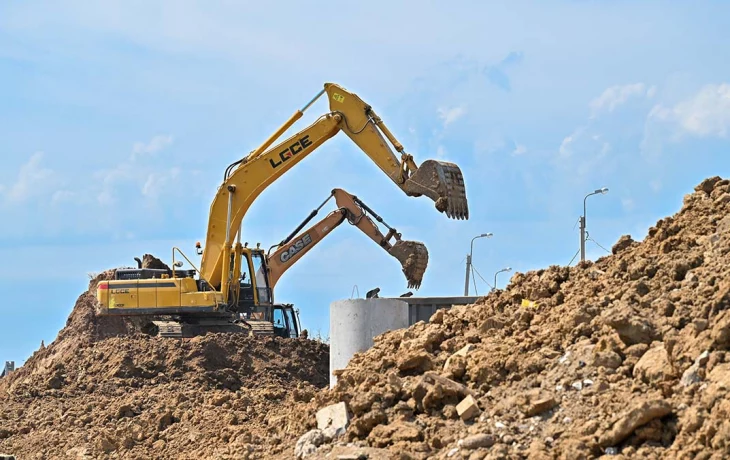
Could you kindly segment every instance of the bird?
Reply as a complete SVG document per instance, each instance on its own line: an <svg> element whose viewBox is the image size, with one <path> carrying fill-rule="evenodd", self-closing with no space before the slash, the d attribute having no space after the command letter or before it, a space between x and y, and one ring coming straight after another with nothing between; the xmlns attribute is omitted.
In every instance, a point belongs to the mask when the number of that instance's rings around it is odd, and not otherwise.
<svg viewBox="0 0 730 460"><path fill-rule="evenodd" d="M399 296L401 297L409 297L413 296L413 293L414 292L410 291L405 293L401 295Z"/></svg>

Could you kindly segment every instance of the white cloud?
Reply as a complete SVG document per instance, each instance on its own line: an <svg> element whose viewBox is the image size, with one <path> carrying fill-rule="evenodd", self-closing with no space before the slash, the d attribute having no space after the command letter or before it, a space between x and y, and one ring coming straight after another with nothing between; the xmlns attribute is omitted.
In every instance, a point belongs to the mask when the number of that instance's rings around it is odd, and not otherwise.
<svg viewBox="0 0 730 460"><path fill-rule="evenodd" d="M43 162L44 156L43 152L37 152L31 156L27 163L21 166L18 176L15 182L11 185L2 187L0 190L6 201L11 204L18 204L26 202L31 198L42 195L52 188L58 185L58 179L56 173L51 169L44 166Z"/></svg>
<svg viewBox="0 0 730 460"><path fill-rule="evenodd" d="M705 85L698 93L691 98L679 103L672 108L661 105L656 105L649 114L649 120L671 123L678 125L681 129L680 134L687 134L702 137L714 136L723 138L727 137L730 130L730 83ZM674 135L675 140L682 136Z"/></svg>
<svg viewBox="0 0 730 460"><path fill-rule="evenodd" d="M580 127L571 134L565 137L561 143L559 150L559 156L565 158L570 157L573 153L573 147L576 139L582 136L585 129L584 127Z"/></svg>
<svg viewBox="0 0 730 460"><path fill-rule="evenodd" d="M520 144L517 144L512 152L513 157L514 156L518 156L522 155L527 152L527 150L525 146Z"/></svg>
<svg viewBox="0 0 730 460"><path fill-rule="evenodd" d="M629 98L637 96L645 96L650 98L655 95L656 89L654 86L647 89L645 83L636 83L624 85L616 85L608 88L598 97L589 104L592 111L592 117L595 117L600 111L605 110L611 112L618 107L626 103Z"/></svg>
<svg viewBox="0 0 730 460"><path fill-rule="evenodd" d="M625 198L621 199L621 204L624 210L627 211L632 211L635 207L635 203L633 199L629 198Z"/></svg>
<svg viewBox="0 0 730 460"><path fill-rule="evenodd" d="M439 108L438 110L440 119L443 121L443 126L446 127L454 122L460 118L466 113L466 109L462 106L450 108Z"/></svg>
<svg viewBox="0 0 730 460"><path fill-rule="evenodd" d="M158 152L169 146L173 141L173 137L170 135L157 135L148 142L147 143L141 142L136 142L133 147L132 156L133 161L141 155L150 155Z"/></svg>
<svg viewBox="0 0 730 460"><path fill-rule="evenodd" d="M182 170L178 167L174 167L169 170L162 172L153 172L148 175L147 179L141 189L141 193L145 196L155 199L170 189L175 187L176 183L180 176Z"/></svg>
<svg viewBox="0 0 730 460"><path fill-rule="evenodd" d="M51 203L55 205L56 204L60 204L69 202L73 202L77 198L78 194L75 192L68 190L57 190L52 196Z"/></svg>

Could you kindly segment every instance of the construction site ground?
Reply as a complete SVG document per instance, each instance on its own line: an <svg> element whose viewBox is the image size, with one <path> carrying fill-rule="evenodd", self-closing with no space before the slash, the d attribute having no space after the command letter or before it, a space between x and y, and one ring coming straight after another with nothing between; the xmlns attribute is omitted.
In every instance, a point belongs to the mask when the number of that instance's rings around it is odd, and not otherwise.
<svg viewBox="0 0 730 460"><path fill-rule="evenodd" d="M0 381L0 452L24 458L284 458L542 459L637 458L722 459L730 455L730 181L716 177L707 179L685 197L681 211L656 223L641 243L624 236L613 246L611 255L573 267L556 266L514 275L505 289L491 293L474 304L436 312L430 321L380 335L371 349L354 357L331 391L328 387L328 346L310 339L251 338L244 335L211 334L193 339L160 339L134 333L131 322L95 317L92 301L95 283L110 273L101 274L79 299L65 327L54 342L37 352L17 371ZM350 419L343 433L317 429L316 413L327 406L344 401Z"/></svg>

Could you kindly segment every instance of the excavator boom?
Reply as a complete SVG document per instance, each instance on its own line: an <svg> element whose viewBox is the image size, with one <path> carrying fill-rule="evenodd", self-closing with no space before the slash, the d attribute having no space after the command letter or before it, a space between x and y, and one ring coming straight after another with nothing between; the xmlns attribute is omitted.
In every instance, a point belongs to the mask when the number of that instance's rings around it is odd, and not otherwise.
<svg viewBox="0 0 730 460"><path fill-rule="evenodd" d="M279 244L274 252L266 257L269 270L269 287L273 289L283 273L293 265L345 220L357 227L402 264L402 270L408 282L408 288L419 289L428 263L428 252L424 244L419 242L401 240L401 234L385 223L381 217L376 214L356 197L341 189L334 189L329 197L316 209L308 217L293 233ZM298 233L333 196L339 208L303 232ZM388 228L388 235L383 235L373 220L367 215L368 213ZM395 243L391 244L390 239L395 239Z"/></svg>
<svg viewBox="0 0 730 460"><path fill-rule="evenodd" d="M229 166L211 206L208 228L201 266L201 276L217 289L227 290L224 261L231 248L233 239L240 230L242 220L250 206L263 190L342 129L379 168L409 196L426 196L434 200L436 209L454 219L468 219L468 208L462 173L456 164L429 160L425 161L419 166L392 134L377 114L355 94L334 83L326 83L323 90L310 102L299 110L259 147L241 160ZM326 93L329 99L331 111L318 118L313 124L275 146L271 146L303 113L319 97ZM388 143L400 154L400 159L392 150Z"/></svg>

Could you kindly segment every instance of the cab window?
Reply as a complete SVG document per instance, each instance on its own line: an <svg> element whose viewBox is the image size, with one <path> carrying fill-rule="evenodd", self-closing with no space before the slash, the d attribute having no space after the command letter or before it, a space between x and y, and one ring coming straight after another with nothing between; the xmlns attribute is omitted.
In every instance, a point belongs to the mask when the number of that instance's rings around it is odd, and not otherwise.
<svg viewBox="0 0 730 460"><path fill-rule="evenodd" d="M274 309L273 315L273 319L274 327L277 328L286 328L286 321L285 319L283 310L276 308L278 309Z"/></svg>
<svg viewBox="0 0 730 460"><path fill-rule="evenodd" d="M251 253L256 280L256 284L259 302L260 303L267 304L271 303L270 292L268 286L266 269L262 253Z"/></svg>

